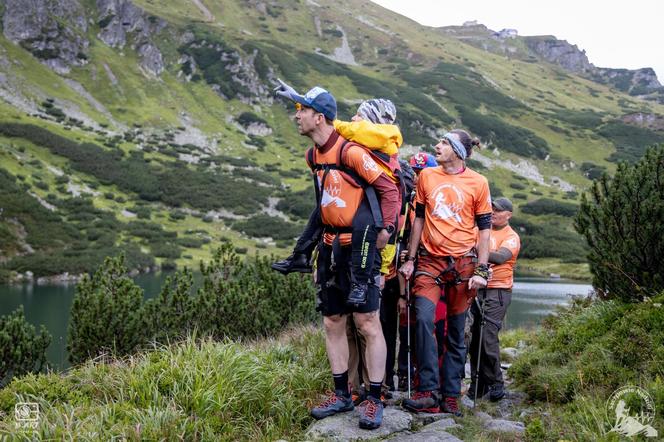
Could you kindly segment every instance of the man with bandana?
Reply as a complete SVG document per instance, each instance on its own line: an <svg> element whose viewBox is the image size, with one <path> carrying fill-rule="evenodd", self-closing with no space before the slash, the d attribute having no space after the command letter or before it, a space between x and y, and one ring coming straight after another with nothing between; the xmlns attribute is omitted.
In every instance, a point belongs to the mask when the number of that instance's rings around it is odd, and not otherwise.
<svg viewBox="0 0 664 442"><path fill-rule="evenodd" d="M413 223L406 261L400 270L406 279L416 276L412 292L415 297L417 349L419 380L418 391L403 403L404 408L418 412L445 412L461 416L458 402L466 353L464 331L466 313L479 288L487 287L488 274L489 239L492 209L488 183L485 177L466 167L465 161L479 141L472 139L464 130L454 130L445 134L436 147L436 160L439 166L423 169L419 176L416 193L416 217ZM445 338L446 349L443 360L443 379L440 383L434 329L435 309L442 292L447 308L447 334ZM417 256L418 261L416 271L413 262ZM438 392L440 388L442 400Z"/></svg>

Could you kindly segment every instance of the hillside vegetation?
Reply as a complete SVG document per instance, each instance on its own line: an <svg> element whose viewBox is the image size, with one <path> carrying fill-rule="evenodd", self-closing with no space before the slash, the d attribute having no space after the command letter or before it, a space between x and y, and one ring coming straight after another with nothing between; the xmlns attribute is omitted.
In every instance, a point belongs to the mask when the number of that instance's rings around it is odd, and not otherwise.
<svg viewBox="0 0 664 442"><path fill-rule="evenodd" d="M303 91L317 83L331 90L339 101L339 118L349 119L362 98L390 97L398 105L398 120L405 139L404 157L434 144L438 136L453 127L465 127L480 137L487 148L477 154L470 165L489 177L493 194L511 197L517 205L515 220L523 237L523 256L533 268L546 261L564 265L583 262L586 249L571 225L579 194L601 173L615 171L615 161L639 159L647 146L664 141L662 129L628 116L662 116L664 106L566 71L541 59L512 57L477 47L440 30L424 27L371 3L348 0L330 6L306 0L197 2L136 0L121 7L119 0L56 0L41 8L14 0L1 0L3 34L0 38L0 208L0 278L30 270L37 276L91 271L107 256L125 249L130 268L171 267L208 258L219 241L232 242L240 254L261 250L286 254L314 202L303 157L306 144L290 122L294 110L270 95L277 76Z"/></svg>

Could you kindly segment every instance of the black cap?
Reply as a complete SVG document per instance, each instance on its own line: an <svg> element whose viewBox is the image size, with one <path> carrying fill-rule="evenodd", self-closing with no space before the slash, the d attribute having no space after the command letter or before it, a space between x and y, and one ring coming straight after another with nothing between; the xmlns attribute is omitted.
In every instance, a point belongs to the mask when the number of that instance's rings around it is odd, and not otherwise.
<svg viewBox="0 0 664 442"><path fill-rule="evenodd" d="M492 207L499 211L506 211L513 212L513 207L512 202L508 199L504 197L500 197L493 200L492 201Z"/></svg>

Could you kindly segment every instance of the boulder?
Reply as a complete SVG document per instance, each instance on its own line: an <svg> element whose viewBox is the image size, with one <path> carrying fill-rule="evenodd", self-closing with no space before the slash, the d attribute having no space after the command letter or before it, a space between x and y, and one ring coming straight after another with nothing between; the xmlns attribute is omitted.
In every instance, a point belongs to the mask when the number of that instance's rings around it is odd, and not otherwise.
<svg viewBox="0 0 664 442"><path fill-rule="evenodd" d="M425 426L445 418L451 418L453 415L450 413L417 413L413 415L414 424L417 426Z"/></svg>
<svg viewBox="0 0 664 442"><path fill-rule="evenodd" d="M410 414L396 408L388 407L384 411L383 422L380 428L373 430L368 430L360 429L358 425L359 417L359 411L356 407L354 411L335 415L315 422L310 426L305 435L305 439L336 441L350 441L367 440L380 438L384 438L390 435L408 430L411 428L413 418Z"/></svg>
<svg viewBox="0 0 664 442"><path fill-rule="evenodd" d="M421 432L437 432L446 430L452 428L460 428L462 425L457 424L453 418L444 418L432 423L427 425L421 429Z"/></svg>
<svg viewBox="0 0 664 442"><path fill-rule="evenodd" d="M395 437L388 439L389 441L398 442L463 442L462 440L451 434L444 431L425 431L421 432L395 435Z"/></svg>
<svg viewBox="0 0 664 442"><path fill-rule="evenodd" d="M523 422L512 421L500 419L493 419L484 423L484 428L490 431L505 433L509 433L521 435L525 433L525 426Z"/></svg>

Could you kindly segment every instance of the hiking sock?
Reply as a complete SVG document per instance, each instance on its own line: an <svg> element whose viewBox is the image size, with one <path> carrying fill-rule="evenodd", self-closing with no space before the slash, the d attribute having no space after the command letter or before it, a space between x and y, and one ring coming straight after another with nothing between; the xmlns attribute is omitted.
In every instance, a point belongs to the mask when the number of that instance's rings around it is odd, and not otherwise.
<svg viewBox="0 0 664 442"><path fill-rule="evenodd" d="M382 388L382 382L376 382L378 383L370 382L369 385L369 396L373 397L375 399L380 400L381 396Z"/></svg>
<svg viewBox="0 0 664 442"><path fill-rule="evenodd" d="M348 380L348 369L346 371L340 374L333 374L333 376L335 387L335 393L339 396L350 397L350 394Z"/></svg>

